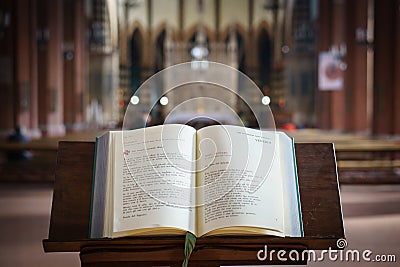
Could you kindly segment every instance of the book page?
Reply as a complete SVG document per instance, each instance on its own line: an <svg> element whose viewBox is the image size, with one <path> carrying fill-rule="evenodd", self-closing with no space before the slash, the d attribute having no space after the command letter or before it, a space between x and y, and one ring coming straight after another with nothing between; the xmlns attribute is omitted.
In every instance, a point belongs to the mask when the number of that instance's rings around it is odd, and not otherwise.
<svg viewBox="0 0 400 267"><path fill-rule="evenodd" d="M106 193L108 185L107 175L109 172L108 164L110 161L108 150L109 152L109 142L111 133L109 132L101 137L96 139L95 159L94 172L95 177L94 181L93 190L93 196L91 204L91 213L90 236L92 238L100 238L104 236L105 222L106 222L105 218L108 211L106 210L107 206L107 200Z"/></svg>
<svg viewBox="0 0 400 267"><path fill-rule="evenodd" d="M235 126L211 126L199 130L197 135L200 154L198 180L199 191L197 202L203 204L198 210L198 225L199 235L203 235L219 229L226 228L237 229L241 227L260 233L272 233L279 236L284 236L283 197L278 145L275 132L269 132ZM257 228L262 228L268 231L256 231Z"/></svg>
<svg viewBox="0 0 400 267"><path fill-rule="evenodd" d="M284 206L285 214L284 212L285 232L285 236L299 237L303 236L302 216L300 202L300 196L297 173L296 161L294 145L294 140L284 133L280 131L279 135L280 145L281 165L281 169L284 175L283 183L284 195Z"/></svg>
<svg viewBox="0 0 400 267"><path fill-rule="evenodd" d="M114 219L113 232L125 232L133 229L154 228L176 228L188 231L194 232L194 210L189 206L194 206L195 196L191 193L195 180L195 129L185 125L164 125L124 132L116 136L115 144L119 144L119 148L115 152L114 212Z"/></svg>

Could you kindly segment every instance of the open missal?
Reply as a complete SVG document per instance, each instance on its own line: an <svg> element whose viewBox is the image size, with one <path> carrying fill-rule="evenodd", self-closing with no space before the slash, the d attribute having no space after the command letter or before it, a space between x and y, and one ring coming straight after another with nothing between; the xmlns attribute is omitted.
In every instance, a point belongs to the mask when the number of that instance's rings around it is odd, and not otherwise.
<svg viewBox="0 0 400 267"><path fill-rule="evenodd" d="M294 145L294 140L281 131L265 131L236 126L220 125L210 126L197 130L187 125L169 124L133 130L110 131L96 139L94 176L91 213L90 238L112 238L126 236L183 234L189 231L198 237L216 235L267 235L297 237L303 236L303 230Z"/></svg>

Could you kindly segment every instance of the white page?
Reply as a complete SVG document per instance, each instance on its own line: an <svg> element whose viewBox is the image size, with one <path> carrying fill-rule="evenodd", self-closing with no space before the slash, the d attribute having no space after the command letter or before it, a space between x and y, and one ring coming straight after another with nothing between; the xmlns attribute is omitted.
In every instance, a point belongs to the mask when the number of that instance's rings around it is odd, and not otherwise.
<svg viewBox="0 0 400 267"><path fill-rule="evenodd" d="M294 140L288 136L284 133L280 132L279 135L280 142L281 164L281 169L284 173L283 180L284 195L285 217L285 236L299 237L303 236L302 217L300 203L300 197L298 185L297 170L296 166L294 144Z"/></svg>
<svg viewBox="0 0 400 267"><path fill-rule="evenodd" d="M195 180L195 129L188 126L178 125L165 125L124 132L116 137L116 143L122 144L124 139L124 146L117 150L115 155L116 159L114 193L114 232L121 232L139 228L172 227L194 232L194 210L186 207L194 203L194 196L189 189L193 187ZM191 168L193 172L185 171ZM127 161L125 165L124 153Z"/></svg>
<svg viewBox="0 0 400 267"><path fill-rule="evenodd" d="M278 144L275 132L262 132L258 130L235 126L211 126L199 130L197 138L200 145L202 160L199 169L209 166L205 170L200 172L198 177L200 184L204 185L203 190L199 190L198 203L206 203L199 209L198 224L200 235L219 228L237 226L246 226L261 227L278 231L277 235L284 235L283 196ZM216 147L209 141L214 139ZM218 155L213 159L212 154Z"/></svg>

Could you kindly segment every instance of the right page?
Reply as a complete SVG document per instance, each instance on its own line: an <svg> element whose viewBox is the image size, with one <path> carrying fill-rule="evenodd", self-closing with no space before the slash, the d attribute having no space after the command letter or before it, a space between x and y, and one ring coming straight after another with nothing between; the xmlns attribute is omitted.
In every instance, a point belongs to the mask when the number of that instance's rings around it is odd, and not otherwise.
<svg viewBox="0 0 400 267"><path fill-rule="evenodd" d="M281 168L281 159L279 143L279 136L273 131L263 131L237 126L219 126L207 127L199 130L197 134L198 157L197 171L197 184L198 188L197 201L199 207L197 213L197 230L199 236L217 234L269 234L279 236L285 236L284 185L282 181L284 175Z"/></svg>
<svg viewBox="0 0 400 267"><path fill-rule="evenodd" d="M303 230L299 188L297 172L296 160L294 144L294 139L282 132L277 132L279 140L280 160L281 165L283 186L284 208L285 235L293 237L300 237L304 236Z"/></svg>

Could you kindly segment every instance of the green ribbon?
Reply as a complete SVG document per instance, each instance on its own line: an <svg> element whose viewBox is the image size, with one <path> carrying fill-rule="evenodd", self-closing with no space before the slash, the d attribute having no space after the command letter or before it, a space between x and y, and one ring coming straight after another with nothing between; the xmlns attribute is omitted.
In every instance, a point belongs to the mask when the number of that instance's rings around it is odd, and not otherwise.
<svg viewBox="0 0 400 267"><path fill-rule="evenodd" d="M190 232L188 232L186 233L185 242L184 253L185 257L183 263L182 262L182 267L187 267L188 265L189 259L192 252L195 246L196 240L196 236Z"/></svg>

